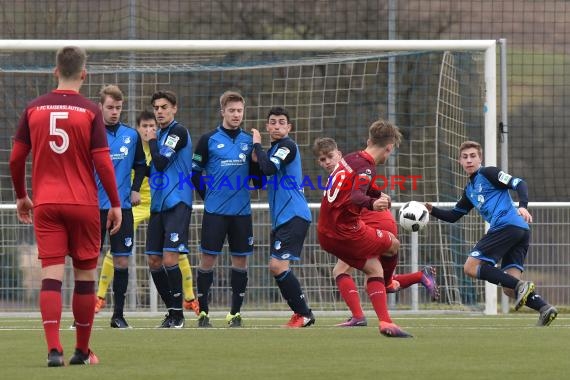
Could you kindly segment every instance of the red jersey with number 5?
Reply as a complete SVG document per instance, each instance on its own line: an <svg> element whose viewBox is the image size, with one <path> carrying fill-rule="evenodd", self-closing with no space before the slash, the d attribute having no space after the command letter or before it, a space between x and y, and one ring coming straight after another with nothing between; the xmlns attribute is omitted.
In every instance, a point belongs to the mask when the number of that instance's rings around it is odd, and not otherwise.
<svg viewBox="0 0 570 380"><path fill-rule="evenodd" d="M371 182L376 174L374 158L364 151L347 154L339 163L331 175L322 200L318 222L318 232L327 236L336 238L352 234L358 228L362 209L372 209L373 202L381 195L380 191L371 186Z"/></svg>
<svg viewBox="0 0 570 380"><path fill-rule="evenodd" d="M77 92L64 90L56 90L39 97L29 103L19 122L15 140L32 147L32 187L34 206L45 204L67 204L98 205L97 190L94 175L92 152L99 150L109 150L101 111L97 105Z"/></svg>

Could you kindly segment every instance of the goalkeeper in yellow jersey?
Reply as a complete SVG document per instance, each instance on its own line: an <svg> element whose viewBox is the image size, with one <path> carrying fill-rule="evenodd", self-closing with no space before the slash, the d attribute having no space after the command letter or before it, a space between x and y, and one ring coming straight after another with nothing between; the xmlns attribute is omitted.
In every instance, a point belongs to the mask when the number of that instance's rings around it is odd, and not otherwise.
<svg viewBox="0 0 570 380"><path fill-rule="evenodd" d="M198 303L195 299L193 288L193 280L191 267L187 255L181 254L179 260L179 266L182 273L184 300L184 308L188 310L193 310L198 316L199 312L199 307ZM97 294L97 300L95 310L96 313L106 306L106 293L113 278L114 274L113 259L111 253L107 251L102 264ZM152 129L156 130L157 124L154 114L149 111L142 111L137 118L137 131L141 137L147 163L148 164L151 158L150 151L148 144L148 131ZM139 224L144 221L148 220L150 216L150 189L148 181L144 180L140 189L140 204L132 209L134 222L134 230L136 231Z"/></svg>

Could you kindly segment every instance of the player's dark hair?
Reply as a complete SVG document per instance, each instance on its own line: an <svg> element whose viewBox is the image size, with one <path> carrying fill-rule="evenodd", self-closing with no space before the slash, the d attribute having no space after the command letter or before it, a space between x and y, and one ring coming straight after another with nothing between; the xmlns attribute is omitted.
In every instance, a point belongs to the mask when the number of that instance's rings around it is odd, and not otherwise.
<svg viewBox="0 0 570 380"><path fill-rule="evenodd" d="M153 93L153 94L151 98L151 105L154 105L154 101L158 99L165 99L169 102L174 106L176 106L177 102L176 94L172 91L168 90L160 90Z"/></svg>
<svg viewBox="0 0 570 380"><path fill-rule="evenodd" d="M272 107L269 111L267 117L267 121L272 115L277 116L285 116L287 120L288 123L290 123L290 118L288 112L285 108L278 106L274 107Z"/></svg>
<svg viewBox="0 0 570 380"><path fill-rule="evenodd" d="M76 46L67 46L59 49L56 54L56 65L59 75L64 79L79 79L82 72L85 67L87 55L84 49Z"/></svg>
<svg viewBox="0 0 570 380"><path fill-rule="evenodd" d="M142 121L147 120L156 120L155 116L153 112L147 110L143 110L136 118L136 125L139 126Z"/></svg>

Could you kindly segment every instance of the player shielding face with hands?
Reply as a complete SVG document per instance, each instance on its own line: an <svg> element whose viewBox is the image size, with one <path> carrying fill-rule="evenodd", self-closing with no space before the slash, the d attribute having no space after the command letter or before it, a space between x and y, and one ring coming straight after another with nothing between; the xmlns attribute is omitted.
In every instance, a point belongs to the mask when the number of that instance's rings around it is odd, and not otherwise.
<svg viewBox="0 0 570 380"><path fill-rule="evenodd" d="M266 128L271 140L271 146L267 152L263 150L261 143L261 135L257 129L252 129L254 150L261 171L267 180L268 197L272 223L269 269L275 280L283 297L293 312L292 316L286 326L290 328L302 328L312 326L315 322L315 318L309 306L301 286L290 265L290 261L300 261L304 242L312 218L301 186L302 180L301 158L297 144L289 136L292 126L287 109L280 107L272 107L267 116Z"/></svg>
<svg viewBox="0 0 570 380"><path fill-rule="evenodd" d="M121 224L120 202L106 138L102 114L97 105L79 94L79 90L86 76L86 55L83 49L68 45L57 51L55 75L59 81L57 89L30 102L20 119L10 160L11 175L17 197L18 218L25 223L32 223L31 210L34 209L34 227L42 269L42 284L40 294L40 308L48 350L48 366L64 366L63 350L59 335L62 306L61 290L64 273L65 258L68 254L73 261L75 283L72 304L74 317L77 322L75 352L69 364L96 364L99 360L90 349L89 343L94 315L96 266L100 247L100 225L97 189L93 168L97 173L110 200L110 207L107 222L111 234L117 233ZM25 160L30 151L32 152L32 187L34 199L33 204L27 194L25 180Z"/></svg>

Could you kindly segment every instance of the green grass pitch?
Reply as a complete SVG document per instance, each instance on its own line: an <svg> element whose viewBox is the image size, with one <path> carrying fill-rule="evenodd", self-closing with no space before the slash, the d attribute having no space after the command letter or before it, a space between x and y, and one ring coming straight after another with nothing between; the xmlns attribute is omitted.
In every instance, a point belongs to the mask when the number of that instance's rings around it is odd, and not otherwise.
<svg viewBox="0 0 570 380"><path fill-rule="evenodd" d="M109 328L107 315L97 316L92 338L92 347L102 361L99 365L56 368L47 368L45 360L47 355L39 317L3 316L0 320L1 379L121 379L220 379L229 380L252 379L363 379L407 380L452 379L457 380L486 379L564 379L570 377L570 318L561 315L549 328L535 328L536 314L524 314L497 316L435 315L396 315L393 320L415 336L410 339L387 338L380 335L374 318L369 316L369 327L349 328L333 327L343 319L317 316L317 324L308 328L291 330L280 327L288 318L249 318L245 313L243 329L229 329L222 318L213 319L214 329L197 329L195 319L187 319L187 327L181 330L155 329L161 317L127 318L134 329L118 330ZM62 322L62 338L67 362L73 350L74 332L67 329L72 321L68 318Z"/></svg>

